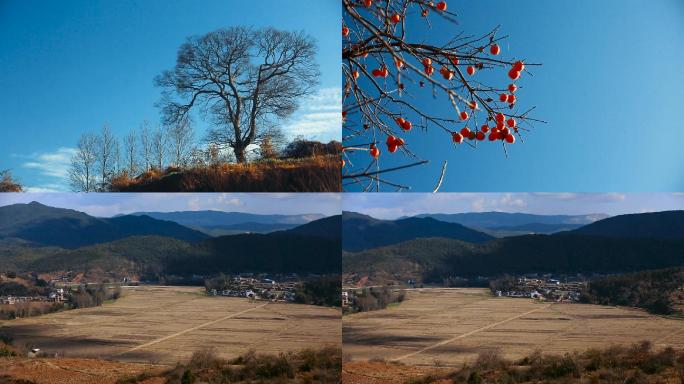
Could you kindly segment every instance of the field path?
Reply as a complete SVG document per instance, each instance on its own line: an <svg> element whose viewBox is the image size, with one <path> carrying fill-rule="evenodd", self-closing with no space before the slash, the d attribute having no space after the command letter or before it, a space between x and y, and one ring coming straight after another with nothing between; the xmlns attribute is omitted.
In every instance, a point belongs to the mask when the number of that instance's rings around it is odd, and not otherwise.
<svg viewBox="0 0 684 384"><path fill-rule="evenodd" d="M514 316L488 325L479 328L439 342L402 356L390 360L393 361L400 361L405 359L450 343L460 339L462 339L482 331L490 329L538 311L549 308L552 304L548 304Z"/></svg>
<svg viewBox="0 0 684 384"><path fill-rule="evenodd" d="M265 303L258 306L234 313L228 315L190 328L162 337L140 345L119 353L112 355L114 356L118 356L122 355L154 345L165 341L182 335L223 321L261 308L269 304L270 303Z"/></svg>

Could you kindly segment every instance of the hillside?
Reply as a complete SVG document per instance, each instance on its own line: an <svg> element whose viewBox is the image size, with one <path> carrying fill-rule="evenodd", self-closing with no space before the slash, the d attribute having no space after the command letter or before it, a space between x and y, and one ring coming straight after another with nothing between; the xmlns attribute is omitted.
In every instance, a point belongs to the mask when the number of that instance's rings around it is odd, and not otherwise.
<svg viewBox="0 0 684 384"><path fill-rule="evenodd" d="M317 220L311 222L294 228L287 231L288 233L301 235L314 236L332 239L341 239L342 215L335 215L329 217Z"/></svg>
<svg viewBox="0 0 684 384"><path fill-rule="evenodd" d="M659 238L684 239L684 210L677 211L668 211L648 213L632 214L621 215L601 220L572 231L572 233L586 235L637 238Z"/></svg>
<svg viewBox="0 0 684 384"><path fill-rule="evenodd" d="M252 272L287 273L340 273L340 239L319 236L329 230L331 221L326 218L306 224L305 231L312 234L285 231L267 234L244 234L211 238L194 243L162 236L131 236L113 241L71 249L52 247L38 247L16 240L5 240L0 242L0 268L24 272L50 273L68 271L85 274L86 278L95 280L108 279L119 279L125 277L156 281L165 275L190 276L195 274L212 275L219 273Z"/></svg>
<svg viewBox="0 0 684 384"><path fill-rule="evenodd" d="M353 253L343 253L343 273L348 274L368 275L395 274L423 281L441 282L443 278L451 276L473 277L478 276L494 276L502 274L518 274L538 272L565 273L604 273L627 272L684 265L684 240L668 239L622 239L607 237L572 235L529 235L492 240L481 244L473 244L451 239L417 239L394 245Z"/></svg>
<svg viewBox="0 0 684 384"><path fill-rule="evenodd" d="M276 160L243 164L225 164L214 167L199 167L180 170L171 168L161 172L151 171L134 178L122 177L112 180L109 190L113 192L341 192L341 164L339 155L322 155L322 156L299 159Z"/></svg>
<svg viewBox="0 0 684 384"><path fill-rule="evenodd" d="M668 315L677 312L681 312L684 308L684 294L682 290L684 283L684 268L677 267L660 270L650 270L618 275L601 277L592 280L589 284L588 288L582 295L581 300L586 303L609 305L613 306L617 305L643 308L652 313Z"/></svg>
<svg viewBox="0 0 684 384"><path fill-rule="evenodd" d="M443 222L432 218L409 218L392 221L388 220L380 220L357 213L343 212L342 223L343 249L347 251L359 251L394 244L413 239L431 237L440 237L461 240L476 243L487 241L494 238L490 235L471 229L459 224Z"/></svg>
<svg viewBox="0 0 684 384"><path fill-rule="evenodd" d="M132 236L143 236L147 235L171 237L177 239L193 242L209 237L202 233L169 221L156 220L147 216L122 216L111 218L98 218L73 210L50 207L36 202L26 204L17 204L0 207L0 238L15 238L45 246L57 246L67 248L73 248L117 240Z"/></svg>

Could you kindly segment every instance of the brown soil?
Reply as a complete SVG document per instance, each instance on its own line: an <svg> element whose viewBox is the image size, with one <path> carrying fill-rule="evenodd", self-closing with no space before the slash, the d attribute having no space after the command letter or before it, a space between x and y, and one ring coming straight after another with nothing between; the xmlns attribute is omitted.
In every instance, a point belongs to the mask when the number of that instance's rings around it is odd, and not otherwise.
<svg viewBox="0 0 684 384"><path fill-rule="evenodd" d="M426 366L415 366L396 364L389 364L384 362L352 361L343 364L342 375L342 382L345 384L393 384L406 382L407 380L428 375L441 375L447 373L454 369L441 368ZM439 380L434 383L443 384ZM443 381L443 383L450 383L450 381Z"/></svg>
<svg viewBox="0 0 684 384"><path fill-rule="evenodd" d="M89 359L47 359L41 358L37 359L17 358L0 358L0 382L6 382L8 378L12 380L26 380L39 384L114 384L117 380L135 376L143 373L152 374L161 373L169 367L135 363L129 363ZM145 381L145 384L160 384L165 383L163 379L156 378Z"/></svg>

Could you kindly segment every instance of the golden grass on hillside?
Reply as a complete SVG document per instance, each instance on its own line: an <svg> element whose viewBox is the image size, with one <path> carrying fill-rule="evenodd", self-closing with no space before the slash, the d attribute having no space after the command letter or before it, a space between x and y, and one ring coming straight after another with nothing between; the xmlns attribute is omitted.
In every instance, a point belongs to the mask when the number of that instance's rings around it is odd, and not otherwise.
<svg viewBox="0 0 684 384"><path fill-rule="evenodd" d="M14 180L11 174L8 170L0 171L0 192L22 192L23 188L19 183Z"/></svg>
<svg viewBox="0 0 684 384"><path fill-rule="evenodd" d="M341 192L341 164L339 155L326 155L302 159L273 160L244 164L223 164L215 166L180 169L171 167L162 172L156 170L148 171L135 178L130 178L124 175L114 178L109 189L113 192Z"/></svg>

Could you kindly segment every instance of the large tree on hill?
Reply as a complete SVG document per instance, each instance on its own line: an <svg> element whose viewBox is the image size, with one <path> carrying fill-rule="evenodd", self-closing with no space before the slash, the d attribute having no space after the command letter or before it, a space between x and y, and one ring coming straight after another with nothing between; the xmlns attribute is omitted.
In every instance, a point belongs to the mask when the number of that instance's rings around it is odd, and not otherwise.
<svg viewBox="0 0 684 384"><path fill-rule="evenodd" d="M154 80L163 89L161 105L165 124L175 124L184 119L193 108L207 112L216 126L209 134L209 142L232 149L238 162L245 163L248 146L259 144L263 134L277 127L278 122L292 114L296 109L301 98L311 93L318 81L319 71L314 59L317 50L312 38L300 32L281 31L271 28L256 30L244 27L233 27L215 31L199 37L191 37L180 47L175 68L164 72Z"/></svg>

